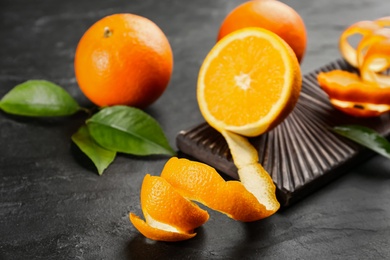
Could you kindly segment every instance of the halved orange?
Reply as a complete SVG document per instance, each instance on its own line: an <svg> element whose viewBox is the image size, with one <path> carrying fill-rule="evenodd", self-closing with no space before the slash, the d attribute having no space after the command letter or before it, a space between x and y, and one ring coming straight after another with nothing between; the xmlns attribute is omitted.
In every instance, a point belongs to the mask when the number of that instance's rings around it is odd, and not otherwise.
<svg viewBox="0 0 390 260"><path fill-rule="evenodd" d="M198 77L197 98L201 113L207 122L218 131L231 131L246 136L257 136L271 129L282 121L292 110L298 99L301 87L301 75L299 63L294 53L288 44L277 35L265 29L251 27L239 30L227 35L214 46L206 57L201 67Z"/></svg>

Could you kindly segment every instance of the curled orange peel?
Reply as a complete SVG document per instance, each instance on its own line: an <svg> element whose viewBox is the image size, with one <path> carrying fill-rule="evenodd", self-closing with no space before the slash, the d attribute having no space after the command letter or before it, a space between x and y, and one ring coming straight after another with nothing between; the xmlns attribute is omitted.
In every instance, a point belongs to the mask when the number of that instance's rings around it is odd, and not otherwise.
<svg viewBox="0 0 390 260"><path fill-rule="evenodd" d="M347 101L343 101L335 99L330 99L330 101L334 107L343 112L352 116L359 117L374 117L379 116L385 113L390 111L390 105L379 104L363 103L358 103Z"/></svg>
<svg viewBox="0 0 390 260"><path fill-rule="evenodd" d="M378 84L374 82L366 82L361 79L357 74L341 70L335 70L328 72L322 72L318 74L318 81L320 86L327 94L330 98L339 100L344 101L348 101L358 103L387 104L390 105L390 88L386 87L382 87Z"/></svg>
<svg viewBox="0 0 390 260"><path fill-rule="evenodd" d="M342 55L347 62L352 66L358 69L359 74L340 70L335 70L328 72L320 72L317 77L320 86L327 94L332 105L337 109L347 114L359 117L374 117L390 111L390 77L388 74L390 67L390 28L390 17L383 17L373 21L361 21L354 24L349 27L341 34L339 42L339 48ZM358 34L362 36L355 49L349 42L349 38Z"/></svg>
<svg viewBox="0 0 390 260"><path fill-rule="evenodd" d="M363 64L363 62L367 53L367 50L373 45L384 40L389 39L390 39L390 29L388 28L380 28L362 38L357 47L357 62L359 66L357 67L361 68ZM370 66L366 68L368 69L375 72L383 70L383 64L380 62L377 63L373 62L368 63L365 64Z"/></svg>
<svg viewBox="0 0 390 260"><path fill-rule="evenodd" d="M261 188L253 186L263 177L254 177L254 183L250 182L251 177L247 178L248 184L237 181L225 181L214 168L202 163L173 157L165 165L160 176L154 176L146 175L143 181L141 189L141 207L145 220L130 212L129 217L134 226L147 238L160 241L179 241L189 239L197 235L193 230L205 223L209 217L208 213L192 201L197 201L212 209L220 212L236 220L246 222L255 221L269 216L276 212L280 205L277 201L272 203L273 208L267 208L262 202L272 201L273 197L263 199L268 196L268 191L261 191ZM274 193L274 185L269 175L265 172L268 177L264 180L265 186L273 186L272 192Z"/></svg>
<svg viewBox="0 0 390 260"><path fill-rule="evenodd" d="M381 26L373 21L361 21L356 23L355 23L350 26L345 30L344 30L339 39L339 47L341 54L346 61L352 66L356 68L359 67L358 60L357 47L353 47L349 41L350 38L359 34L361 37L365 37L373 33L372 32L381 28Z"/></svg>
<svg viewBox="0 0 390 260"><path fill-rule="evenodd" d="M390 36L374 43L369 47L366 54L362 65L360 70L361 76L364 81L373 82L377 83L383 87L390 87L390 76L382 73L390 69ZM376 69L371 69L374 67Z"/></svg>
<svg viewBox="0 0 390 260"><path fill-rule="evenodd" d="M382 87L376 83L372 82L365 82L356 74L340 70L334 70L329 72L322 72L318 74L318 81L320 86L328 95L332 105L339 110L347 114L358 117L371 117L378 116L389 111L390 111L390 88Z"/></svg>

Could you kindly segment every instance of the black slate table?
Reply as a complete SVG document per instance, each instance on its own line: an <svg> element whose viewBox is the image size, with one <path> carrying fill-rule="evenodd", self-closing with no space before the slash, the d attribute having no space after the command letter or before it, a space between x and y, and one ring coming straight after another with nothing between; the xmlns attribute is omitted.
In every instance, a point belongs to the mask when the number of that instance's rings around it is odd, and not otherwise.
<svg viewBox="0 0 390 260"><path fill-rule="evenodd" d="M162 157L140 157L120 155L102 176L98 176L93 167L72 143L70 138L87 117L82 113L64 118L38 119L12 116L0 112L0 259L261 259L390 259L390 160L376 156L351 168L344 175L295 204L264 220L246 224L234 221L219 213L210 210L210 220L199 229L196 237L185 242L173 243L154 242L144 238L129 222L128 215L130 211L140 214L139 197L141 183L146 172L157 176L168 158ZM197 106L195 93L197 74L203 59L215 42L219 26L226 14L243 1L207 0L188 1L174 0L95 1L1 0L0 5L0 97L14 86L28 79L46 79L61 85L83 106L92 106L78 89L73 70L73 59L76 45L85 30L97 20L112 13L127 12L145 16L157 23L167 35L174 51L175 67L169 87L162 97L145 111L160 123L173 147L177 135L181 130L203 122ZM347 26L359 20L368 20L390 15L390 2L386 0L333 0L329 1L287 0L285 2L297 10L305 21L308 33L308 47L302 66L302 73L307 73L340 57L337 46L338 36Z"/></svg>

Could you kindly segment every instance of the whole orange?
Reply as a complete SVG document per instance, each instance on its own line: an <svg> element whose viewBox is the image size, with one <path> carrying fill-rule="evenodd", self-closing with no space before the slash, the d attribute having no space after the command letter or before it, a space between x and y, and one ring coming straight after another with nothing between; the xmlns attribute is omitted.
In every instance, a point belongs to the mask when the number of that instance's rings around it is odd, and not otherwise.
<svg viewBox="0 0 390 260"><path fill-rule="evenodd" d="M165 90L169 82L173 68L173 54L167 38L161 29L153 22L147 18L132 14L114 14L105 17L94 24L84 33L78 44L75 55L74 66L76 79L81 90L89 100L99 106L125 105L144 108L151 104L159 98Z"/></svg>
<svg viewBox="0 0 390 260"><path fill-rule="evenodd" d="M218 41L231 32L247 27L260 27L273 32L279 36L290 45L300 62L302 61L306 48L307 42L307 38L305 25L301 17L294 9L287 5L276 0L252 0L244 3L238 6L229 13L224 20L221 25L217 39Z"/></svg>

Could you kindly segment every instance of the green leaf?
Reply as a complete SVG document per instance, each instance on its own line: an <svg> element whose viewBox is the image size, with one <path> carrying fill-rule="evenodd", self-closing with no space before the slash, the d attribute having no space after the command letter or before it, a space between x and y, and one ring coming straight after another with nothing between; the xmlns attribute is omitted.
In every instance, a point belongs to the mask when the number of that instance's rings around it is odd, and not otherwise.
<svg viewBox="0 0 390 260"><path fill-rule="evenodd" d="M79 110L80 108L76 101L61 87L51 82L44 80L30 80L16 86L0 100L0 108L4 111L11 114L26 116L37 116L41 117L54 116L65 116L73 114Z"/></svg>
<svg viewBox="0 0 390 260"><path fill-rule="evenodd" d="M116 156L116 152L108 150L102 147L95 142L91 137L88 130L87 126L83 125L72 137L72 141L79 147L81 151L87 155L92 161L96 167L98 171L99 175L102 175L103 171L112 163Z"/></svg>
<svg viewBox="0 0 390 260"><path fill-rule="evenodd" d="M333 131L362 145L390 159L390 144L388 140L372 129L367 127L356 125L344 125L342 126L337 126L333 128Z"/></svg>
<svg viewBox="0 0 390 260"><path fill-rule="evenodd" d="M147 155L158 154L175 155L174 151L170 146L163 131L157 121L141 110L133 107L121 106L106 107L100 111L91 118L87 120L87 125L90 133L94 140L106 149L136 155Z"/></svg>

